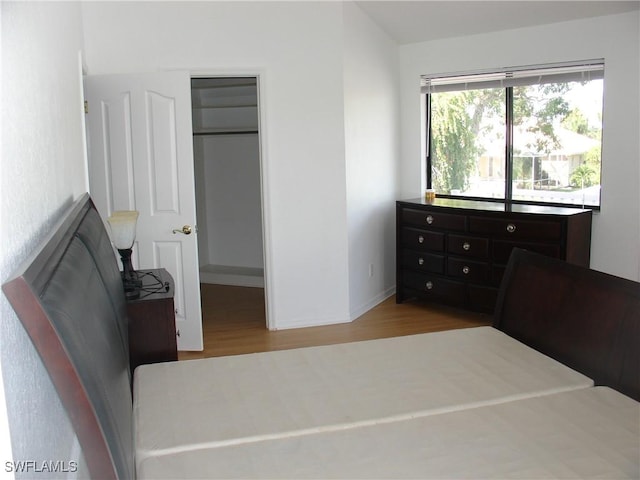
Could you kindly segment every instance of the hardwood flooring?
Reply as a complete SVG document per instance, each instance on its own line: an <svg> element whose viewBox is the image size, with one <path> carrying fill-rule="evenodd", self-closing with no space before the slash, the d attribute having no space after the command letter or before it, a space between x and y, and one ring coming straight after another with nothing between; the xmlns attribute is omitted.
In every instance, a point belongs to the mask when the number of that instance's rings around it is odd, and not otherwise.
<svg viewBox="0 0 640 480"><path fill-rule="evenodd" d="M267 330L264 303L264 289L206 284L201 284L203 318L204 352L179 352L179 360L250 353L340 343L471 327L491 324L491 316L415 301L409 301L402 304L395 304L395 295L389 298L351 323L274 331Z"/></svg>

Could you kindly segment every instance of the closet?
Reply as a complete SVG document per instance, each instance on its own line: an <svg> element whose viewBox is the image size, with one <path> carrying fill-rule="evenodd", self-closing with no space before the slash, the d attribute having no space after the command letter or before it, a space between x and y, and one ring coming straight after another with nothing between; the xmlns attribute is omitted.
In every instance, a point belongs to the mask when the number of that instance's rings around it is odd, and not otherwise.
<svg viewBox="0 0 640 480"><path fill-rule="evenodd" d="M256 287L264 287L264 272L260 168L258 99L256 77L195 78L191 79L193 123L193 136L200 278L202 283L210 283Z"/></svg>

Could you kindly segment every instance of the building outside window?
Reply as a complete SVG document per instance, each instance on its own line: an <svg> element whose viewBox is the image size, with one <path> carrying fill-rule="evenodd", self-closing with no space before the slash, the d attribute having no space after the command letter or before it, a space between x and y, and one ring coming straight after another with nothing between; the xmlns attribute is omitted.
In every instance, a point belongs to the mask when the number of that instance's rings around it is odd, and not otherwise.
<svg viewBox="0 0 640 480"><path fill-rule="evenodd" d="M602 60L571 64L505 69L499 72L428 76L422 77L422 92L427 111L425 130L427 162L427 185L440 196L533 203L600 207L601 144L604 65Z"/></svg>

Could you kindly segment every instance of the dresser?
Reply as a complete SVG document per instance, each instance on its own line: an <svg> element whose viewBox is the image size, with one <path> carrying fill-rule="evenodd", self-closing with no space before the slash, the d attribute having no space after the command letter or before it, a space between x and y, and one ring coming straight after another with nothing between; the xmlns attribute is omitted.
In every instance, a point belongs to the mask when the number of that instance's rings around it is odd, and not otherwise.
<svg viewBox="0 0 640 480"><path fill-rule="evenodd" d="M142 287L139 298L127 302L130 367L132 372L138 365L177 360L177 345L174 303L174 281L170 274L164 269L153 269L137 271Z"/></svg>
<svg viewBox="0 0 640 480"><path fill-rule="evenodd" d="M584 209L523 205L455 199L436 199L430 202L419 198L396 202L396 269L396 299L399 304L409 298L417 297L481 312L493 312L501 279L513 247L518 247L584 266L589 266L592 212Z"/></svg>

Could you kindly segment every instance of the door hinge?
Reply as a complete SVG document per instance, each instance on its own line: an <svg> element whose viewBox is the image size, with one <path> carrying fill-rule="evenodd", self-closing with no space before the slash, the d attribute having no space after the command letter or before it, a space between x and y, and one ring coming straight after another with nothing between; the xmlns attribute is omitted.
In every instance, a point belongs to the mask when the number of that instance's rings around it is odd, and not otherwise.
<svg viewBox="0 0 640 480"><path fill-rule="evenodd" d="M87 114L89 113L89 108L88 101L85 100L84 103L84 113Z"/></svg>

